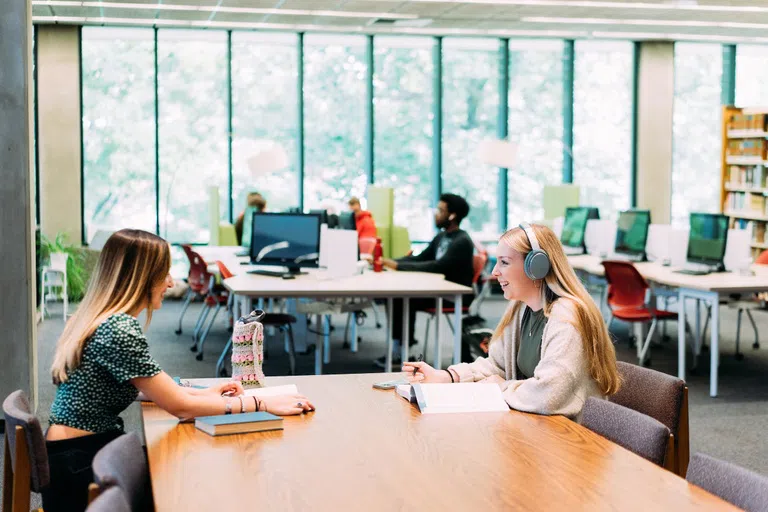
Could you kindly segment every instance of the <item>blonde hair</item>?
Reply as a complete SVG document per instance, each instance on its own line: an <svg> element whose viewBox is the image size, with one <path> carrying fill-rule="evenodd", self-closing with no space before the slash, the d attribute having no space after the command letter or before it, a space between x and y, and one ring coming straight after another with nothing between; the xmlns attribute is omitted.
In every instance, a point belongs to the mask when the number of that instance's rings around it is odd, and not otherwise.
<svg viewBox="0 0 768 512"><path fill-rule="evenodd" d="M621 378L617 370L615 350L606 325L600 311L570 265L559 241L551 229L540 225L531 225L541 249L547 253L552 267L543 280L544 314L549 318L555 300L562 298L573 304L574 321L570 321L580 334L587 357L590 375L604 395L611 395L617 392L621 384ZM527 236L521 228L515 228L507 231L500 240L525 257L532 248ZM518 302L507 310L494 333L494 339L500 339L505 329L512 321L524 303Z"/></svg>
<svg viewBox="0 0 768 512"><path fill-rule="evenodd" d="M76 312L68 321L58 342L51 370L54 384L66 382L70 372L79 366L85 345L100 324L110 316L119 313L126 313L147 307L147 326L152 318L151 292L168 276L171 264L170 247L165 240L149 232L131 229L123 229L112 234L104 246L84 297Z"/></svg>

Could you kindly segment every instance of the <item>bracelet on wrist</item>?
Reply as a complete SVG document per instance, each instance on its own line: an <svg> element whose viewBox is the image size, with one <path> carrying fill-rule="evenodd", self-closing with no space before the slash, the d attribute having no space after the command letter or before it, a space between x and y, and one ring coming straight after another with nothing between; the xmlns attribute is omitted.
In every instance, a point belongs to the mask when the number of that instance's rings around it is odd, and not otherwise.
<svg viewBox="0 0 768 512"><path fill-rule="evenodd" d="M245 405L244 400L242 395L241 394L238 398L240 402L240 414L245 413Z"/></svg>
<svg viewBox="0 0 768 512"><path fill-rule="evenodd" d="M225 414L228 415L232 413L232 409L231 402L229 399L226 399L225 402Z"/></svg>
<svg viewBox="0 0 768 512"><path fill-rule="evenodd" d="M455 380L453 375L450 370L446 369L444 370L448 373L451 380L451 383L455 383Z"/></svg>

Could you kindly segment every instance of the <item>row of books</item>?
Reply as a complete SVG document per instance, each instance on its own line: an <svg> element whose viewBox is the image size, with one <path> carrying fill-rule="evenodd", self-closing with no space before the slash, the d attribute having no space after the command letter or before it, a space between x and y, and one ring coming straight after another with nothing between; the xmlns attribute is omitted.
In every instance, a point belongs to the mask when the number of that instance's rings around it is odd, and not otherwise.
<svg viewBox="0 0 768 512"><path fill-rule="evenodd" d="M727 130L759 130L764 131L766 127L766 114L752 114L748 115L744 114L733 114L728 121Z"/></svg>
<svg viewBox="0 0 768 512"><path fill-rule="evenodd" d="M768 215L768 210L765 198L762 194L733 192L729 192L726 197L725 208L727 211L748 212L759 215Z"/></svg>
<svg viewBox="0 0 768 512"><path fill-rule="evenodd" d="M740 166L734 165L729 167L729 172L728 183L733 186L759 188L766 188L766 178L764 168L762 165L752 166Z"/></svg>
<svg viewBox="0 0 768 512"><path fill-rule="evenodd" d="M735 219L731 227L733 229L744 229L750 232L752 243L761 244L765 243L766 223L762 221L754 221L742 219Z"/></svg>
<svg viewBox="0 0 768 512"><path fill-rule="evenodd" d="M768 142L764 139L736 139L734 140L729 140L726 149L726 154L729 156L757 156L765 160L768 148Z"/></svg>

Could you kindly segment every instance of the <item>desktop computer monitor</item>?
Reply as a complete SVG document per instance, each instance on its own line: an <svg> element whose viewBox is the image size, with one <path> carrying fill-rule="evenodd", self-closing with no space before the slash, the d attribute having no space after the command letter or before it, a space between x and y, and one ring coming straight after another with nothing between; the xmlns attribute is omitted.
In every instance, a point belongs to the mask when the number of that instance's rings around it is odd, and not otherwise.
<svg viewBox="0 0 768 512"><path fill-rule="evenodd" d="M249 251L251 243L251 238L253 219L253 215L257 211L256 207L248 206L245 210L243 216L243 227L241 241L241 246L247 251Z"/></svg>
<svg viewBox="0 0 768 512"><path fill-rule="evenodd" d="M629 210L620 212L617 224L617 231L615 243L614 252L634 256L638 256L644 259L645 255L645 250L650 222L650 210Z"/></svg>
<svg viewBox="0 0 768 512"><path fill-rule="evenodd" d="M338 225L339 229L355 230L356 228L355 216L353 212L347 211L339 214Z"/></svg>
<svg viewBox="0 0 768 512"><path fill-rule="evenodd" d="M584 248L584 238L587 221L591 219L599 219L599 212L597 208L593 207L568 207L566 210L562 233L560 239L563 246L574 248Z"/></svg>
<svg viewBox="0 0 768 512"><path fill-rule="evenodd" d="M687 256L689 262L698 263L715 267L722 268L726 247L729 220L727 216L721 214L701 213L691 213L689 219L690 227Z"/></svg>
<svg viewBox="0 0 768 512"><path fill-rule="evenodd" d="M317 215L320 216L320 220L321 224L328 224L328 215L327 210L323 209L310 209L309 214Z"/></svg>
<svg viewBox="0 0 768 512"><path fill-rule="evenodd" d="M287 267L289 273L299 273L300 268L317 268L319 261L320 229L320 216L313 214L257 213L253 214L250 254L251 264Z"/></svg>

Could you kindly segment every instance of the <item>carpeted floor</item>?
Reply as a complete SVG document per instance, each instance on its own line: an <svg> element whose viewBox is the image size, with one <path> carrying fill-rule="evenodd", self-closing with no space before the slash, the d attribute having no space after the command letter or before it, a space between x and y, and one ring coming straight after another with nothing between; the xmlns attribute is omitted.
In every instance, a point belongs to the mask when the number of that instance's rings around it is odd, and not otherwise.
<svg viewBox="0 0 768 512"><path fill-rule="evenodd" d="M752 350L752 330L747 322L743 327L742 349L747 357L740 362L734 358L736 313L728 308L721 308L721 356L719 397L709 398L709 353L703 353L697 373L689 376L690 406L691 453L703 452L764 474L768 476L768 444L764 440L768 427L768 339L764 340L764 349ZM156 312L147 333L153 355L170 375L188 377L213 377L216 360L226 341L228 334L224 318L221 314L206 343L204 361L197 361L189 349L192 331L200 305L192 304L184 319L184 333L178 337L175 333L181 302L168 300L160 311ZM331 361L324 369L325 373L364 373L381 371L372 364L372 360L383 354L384 330L377 330L371 317L358 332L362 339L357 354L342 348L345 317L333 318L337 328L333 334ZM54 306L54 317L39 325L38 340L40 379L40 396L38 413L46 428L48 412L55 392L48 373L56 341L63 328L63 322ZM676 323L670 322L669 333L673 340L652 348L652 368L674 375L677 371ZM288 359L282 348L282 337L267 339L269 357L265 364L266 375L287 375ZM627 328L615 322L613 334L616 338L619 360L636 362L634 348L630 348ZM489 327L493 327L503 312L506 302L495 298L485 302L482 312ZM141 432L138 405L133 405L124 414L126 429ZM312 374L314 370L314 354L297 357L298 374ZM759 331L768 326L768 313L758 311L754 314ZM447 365L451 356L449 332L445 327L443 353ZM415 337L423 342L425 324L423 315L419 315ZM411 353L420 353L420 348L414 348ZM33 502L39 504L38 498L34 496Z"/></svg>

